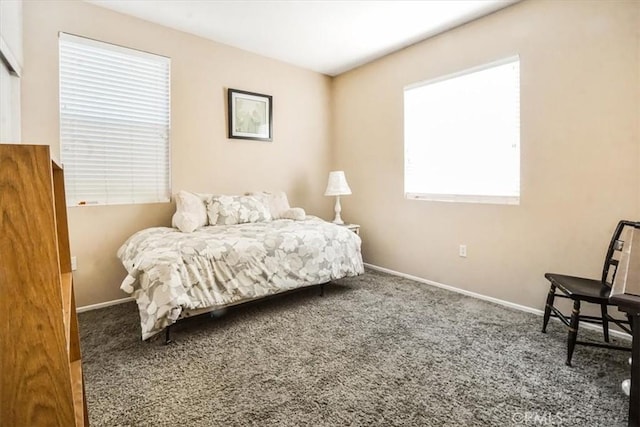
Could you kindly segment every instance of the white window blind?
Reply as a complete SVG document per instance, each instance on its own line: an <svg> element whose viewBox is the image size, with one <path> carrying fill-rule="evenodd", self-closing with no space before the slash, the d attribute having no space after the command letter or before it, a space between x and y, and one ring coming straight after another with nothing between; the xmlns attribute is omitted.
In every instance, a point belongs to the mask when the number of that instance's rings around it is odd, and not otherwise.
<svg viewBox="0 0 640 427"><path fill-rule="evenodd" d="M519 57L512 57L504 60L433 80L406 87L404 91L405 197L416 199L489 203L518 204L520 195L520 112Z"/></svg>
<svg viewBox="0 0 640 427"><path fill-rule="evenodd" d="M65 171L65 184L69 206L89 204L123 204L165 202L170 198L170 154L169 144L170 122L170 62L169 58L76 36L60 33L59 43L60 73L60 126L61 158Z"/></svg>

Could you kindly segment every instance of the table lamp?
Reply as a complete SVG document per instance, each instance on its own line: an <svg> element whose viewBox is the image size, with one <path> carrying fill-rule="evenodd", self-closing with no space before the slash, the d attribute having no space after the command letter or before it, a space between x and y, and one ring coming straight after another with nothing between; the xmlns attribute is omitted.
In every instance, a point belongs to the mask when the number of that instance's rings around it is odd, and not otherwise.
<svg viewBox="0 0 640 427"><path fill-rule="evenodd" d="M329 175L328 184L324 196L336 196L335 211L335 216L333 223L341 225L345 223L344 222L341 217L340 195L348 195L352 194L351 190L346 180L344 171L331 171Z"/></svg>

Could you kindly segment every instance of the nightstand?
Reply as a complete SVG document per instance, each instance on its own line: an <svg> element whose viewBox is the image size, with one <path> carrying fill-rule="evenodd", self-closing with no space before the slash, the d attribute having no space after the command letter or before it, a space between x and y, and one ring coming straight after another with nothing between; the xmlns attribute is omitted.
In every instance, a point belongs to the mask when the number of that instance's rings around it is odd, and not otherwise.
<svg viewBox="0 0 640 427"><path fill-rule="evenodd" d="M342 226L346 227L347 228L351 231L358 235L359 235L360 225L358 224L343 224Z"/></svg>

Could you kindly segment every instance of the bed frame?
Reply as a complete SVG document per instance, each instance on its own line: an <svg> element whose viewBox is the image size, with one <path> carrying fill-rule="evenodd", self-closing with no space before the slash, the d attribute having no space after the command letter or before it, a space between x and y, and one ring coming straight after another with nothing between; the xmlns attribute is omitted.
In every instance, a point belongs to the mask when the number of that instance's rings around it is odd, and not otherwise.
<svg viewBox="0 0 640 427"><path fill-rule="evenodd" d="M292 293L315 286L318 286L320 291L320 297L324 297L324 286L332 282L328 282L317 285L309 285L287 290L273 294L263 296L244 300L220 306L208 307L192 310L183 311L174 324L169 325L164 328L165 339L164 340L164 345L170 345L173 341L170 336L171 332L171 327L184 320L208 314L212 317L215 317L214 313L220 310L257 302ZM155 337L151 337L146 340L148 342L155 339Z"/></svg>

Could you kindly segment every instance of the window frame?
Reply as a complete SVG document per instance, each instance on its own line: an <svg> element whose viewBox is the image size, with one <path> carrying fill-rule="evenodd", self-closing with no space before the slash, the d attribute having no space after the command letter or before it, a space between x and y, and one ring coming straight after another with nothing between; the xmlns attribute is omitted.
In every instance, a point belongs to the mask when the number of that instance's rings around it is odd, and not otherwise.
<svg viewBox="0 0 640 427"><path fill-rule="evenodd" d="M520 55L516 54L500 59L444 75L406 85L403 89L403 146L404 152L403 175L403 188L404 198L408 200L414 200L444 202L485 204L520 205L522 189L521 112ZM518 66L517 76L518 84L517 89L518 105L517 118L518 138L517 142L518 158L518 170L517 195L465 194L455 193L451 194L423 192L413 192L407 191L407 168L408 156L406 128L406 97L407 91L468 75L500 66L517 62Z"/></svg>
<svg viewBox="0 0 640 427"><path fill-rule="evenodd" d="M166 74L162 76L166 83L166 94L163 90L163 100L161 109L166 109L166 121L160 125L164 131L163 142L160 150L166 158L164 168L154 167L164 173L154 175L156 179L162 177L162 184L155 186L155 197L137 195L133 192L129 193L123 192L118 193L120 199L114 200L109 200L108 190L103 192L93 200L81 200L80 193L69 194L73 183L69 182L71 175L68 164L65 170L65 186L67 194L67 207L86 206L128 205L135 204L169 203L171 199L172 183L171 132L172 128L171 101L171 58L165 56L86 37L63 32L59 32L58 44L59 64L58 76L59 88L59 127L60 157L64 168L65 164L65 139L62 134L66 130L78 131L74 127L63 128L63 111L68 103L64 104L66 100L63 96L63 78L62 53L64 41L82 45L95 49L101 49L105 52L114 52L144 59L150 59L160 64ZM140 176L132 174L129 183L133 186ZM105 129L119 122L114 121L110 123L106 122L101 125ZM122 127L126 130L131 130L131 119L128 125ZM148 152L145 157L139 158L145 160L151 159ZM110 166L123 163L105 163ZM118 121L121 123L126 122L126 118ZM136 171L132 164L129 170ZM132 198L129 200L123 200L128 196ZM119 66L114 60L114 67ZM166 106L163 102L166 97ZM103 146L109 148L109 144ZM81 182L81 178L77 182Z"/></svg>

